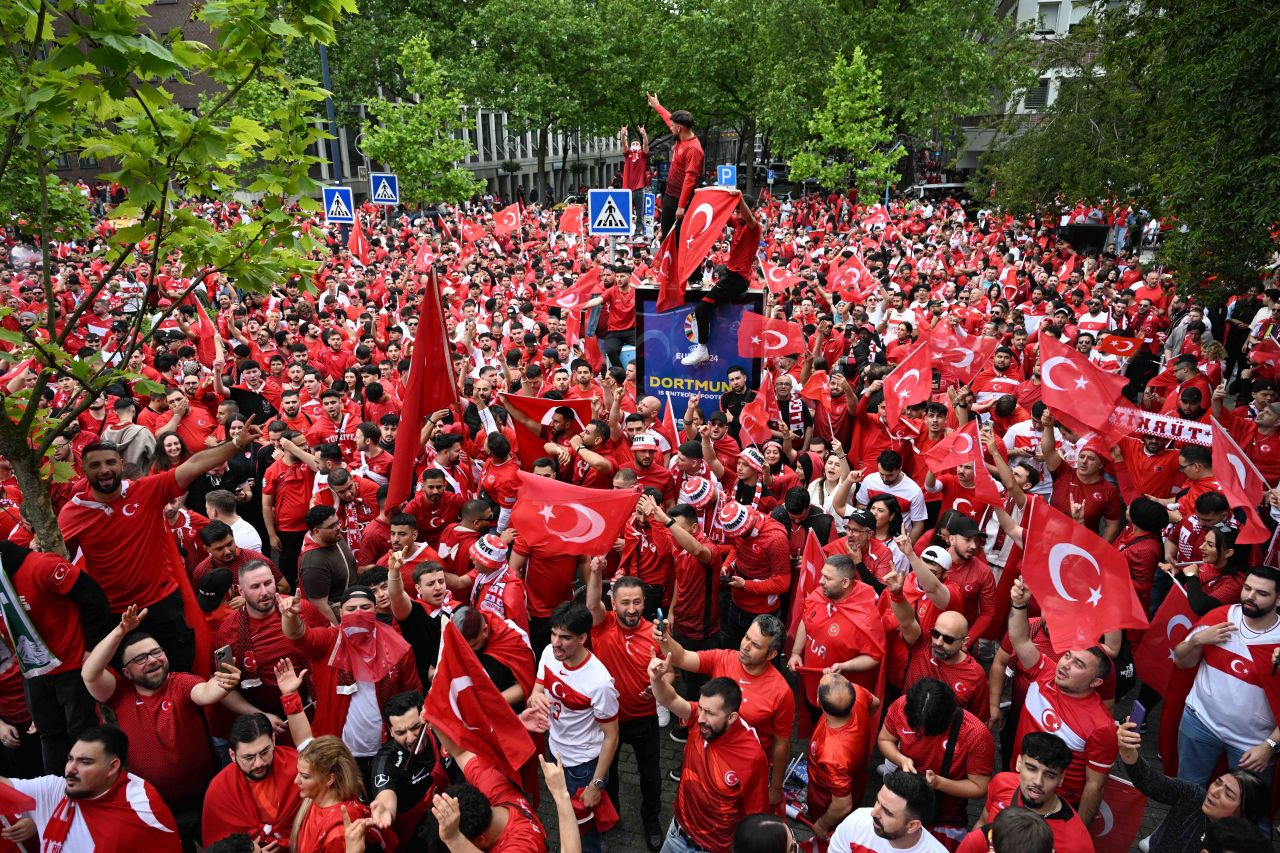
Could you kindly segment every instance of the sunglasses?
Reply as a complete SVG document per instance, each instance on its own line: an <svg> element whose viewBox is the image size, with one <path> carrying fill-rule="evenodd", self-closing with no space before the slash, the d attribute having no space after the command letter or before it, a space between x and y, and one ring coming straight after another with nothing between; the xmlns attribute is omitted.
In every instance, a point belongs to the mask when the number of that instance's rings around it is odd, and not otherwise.
<svg viewBox="0 0 1280 853"><path fill-rule="evenodd" d="M942 640L944 643L949 645L954 643L960 638L945 634L935 629L931 629L930 632L931 637L935 640Z"/></svg>

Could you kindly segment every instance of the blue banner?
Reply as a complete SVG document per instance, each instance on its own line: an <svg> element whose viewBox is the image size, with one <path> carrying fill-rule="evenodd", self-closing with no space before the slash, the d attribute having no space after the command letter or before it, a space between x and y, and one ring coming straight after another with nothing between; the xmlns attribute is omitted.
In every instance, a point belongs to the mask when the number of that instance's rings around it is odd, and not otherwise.
<svg viewBox="0 0 1280 853"><path fill-rule="evenodd" d="M681 419L692 396L699 396L703 399L702 410L706 415L719 408L719 396L730 389L726 375L729 368L736 365L745 368L752 388L758 386L761 365L759 360L738 356L737 337L742 314L748 310L761 311L762 293L748 293L734 303L714 307L710 324L709 361L690 368L679 363L693 346L695 301L663 313L656 312L656 290L638 288L636 308L638 342L636 361L639 395L652 395L663 401L670 395L677 421Z"/></svg>

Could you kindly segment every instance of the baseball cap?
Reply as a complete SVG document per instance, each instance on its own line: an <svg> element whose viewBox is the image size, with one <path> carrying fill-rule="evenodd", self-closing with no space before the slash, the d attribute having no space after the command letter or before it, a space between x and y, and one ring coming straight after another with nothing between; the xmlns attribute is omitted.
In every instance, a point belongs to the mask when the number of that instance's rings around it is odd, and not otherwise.
<svg viewBox="0 0 1280 853"><path fill-rule="evenodd" d="M939 546L934 545L925 548L921 555L921 559L939 565L945 570L949 570L952 564L952 560L948 551Z"/></svg>
<svg viewBox="0 0 1280 853"><path fill-rule="evenodd" d="M872 531L876 530L876 521L873 515L869 511L863 510L854 510L846 517L846 521Z"/></svg>
<svg viewBox="0 0 1280 853"><path fill-rule="evenodd" d="M217 609L232 586L232 576L230 570L223 567L218 567L210 570L201 580L197 592L197 601L202 612L210 613Z"/></svg>
<svg viewBox="0 0 1280 853"><path fill-rule="evenodd" d="M468 552L471 560L489 569L497 569L506 563L509 548L499 536L492 534L488 534L477 539Z"/></svg>
<svg viewBox="0 0 1280 853"><path fill-rule="evenodd" d="M983 535L981 530L975 521L967 515L960 515L954 518L948 526L948 532L953 535L959 535L968 538L975 538Z"/></svg>

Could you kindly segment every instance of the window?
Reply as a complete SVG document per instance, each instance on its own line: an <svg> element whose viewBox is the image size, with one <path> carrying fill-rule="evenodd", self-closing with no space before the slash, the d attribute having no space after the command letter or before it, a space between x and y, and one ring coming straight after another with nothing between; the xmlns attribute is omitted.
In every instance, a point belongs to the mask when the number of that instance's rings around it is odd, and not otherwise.
<svg viewBox="0 0 1280 853"><path fill-rule="evenodd" d="M1036 32L1041 33L1057 33L1059 26L1059 16L1061 3L1056 0L1052 2L1040 2L1038 6Z"/></svg>
<svg viewBox="0 0 1280 853"><path fill-rule="evenodd" d="M1050 79L1046 77L1039 79L1037 85L1028 90L1024 100L1025 110L1032 111L1039 110L1044 108L1048 105L1050 90Z"/></svg>
<svg viewBox="0 0 1280 853"><path fill-rule="evenodd" d="M1072 0L1071 9L1070 22L1069 26L1074 26L1085 20L1091 13L1093 6L1093 0Z"/></svg>

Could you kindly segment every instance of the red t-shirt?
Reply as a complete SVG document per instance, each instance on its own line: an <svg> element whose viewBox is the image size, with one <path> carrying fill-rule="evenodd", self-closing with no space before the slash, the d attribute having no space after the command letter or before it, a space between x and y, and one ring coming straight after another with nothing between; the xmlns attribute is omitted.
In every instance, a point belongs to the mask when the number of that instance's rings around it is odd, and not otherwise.
<svg viewBox="0 0 1280 853"><path fill-rule="evenodd" d="M743 701L739 712L743 720L754 729L766 756L770 756L774 738L780 738L789 741L795 716L795 696L780 671L771 665L758 675L750 675L742 666L737 650L718 649L698 652L700 672L714 677L727 677L737 682L743 692Z"/></svg>
<svg viewBox="0 0 1280 853"><path fill-rule="evenodd" d="M440 543L442 533L447 527L460 519L460 512L467 499L465 495L447 491L442 494L439 502L435 503L429 500L424 492L420 492L404 507L403 512L413 515L417 520L420 540L427 542L435 547Z"/></svg>
<svg viewBox="0 0 1280 853"><path fill-rule="evenodd" d="M177 585L168 562L169 554L177 552L164 543L170 532L163 511L165 504L184 493L172 470L122 483L118 496L104 504L98 503L88 489L72 497L59 514L59 523L70 554L78 548L84 551L86 571L103 589L112 612L121 613L131 604L150 606L175 591Z"/></svg>
<svg viewBox="0 0 1280 853"><path fill-rule="evenodd" d="M377 496L379 487L374 482L363 477L353 476L353 480L357 483L358 495L354 500L339 504L333 489L323 488L315 495L315 505L335 507L338 519L349 546L354 551L359 548L364 536L364 529L380 512Z"/></svg>
<svg viewBox="0 0 1280 853"><path fill-rule="evenodd" d="M305 516L309 508L314 486L314 472L304 464L288 465L278 459L269 466L263 477L263 493L274 497L273 507L274 523L277 530L288 532L306 531Z"/></svg>
<svg viewBox="0 0 1280 853"><path fill-rule="evenodd" d="M698 723L700 707L692 702L690 719L685 723L688 729L681 783L678 787L674 808L675 819L701 849L717 851L731 849L735 828L742 819L751 814L768 811L768 764L755 733L741 719L709 743L703 739Z"/></svg>
<svg viewBox="0 0 1280 853"><path fill-rule="evenodd" d="M12 577L14 589L38 632L51 651L62 663L48 672L54 674L78 669L86 652L79 608L66 596L79 577L80 569L57 554L33 551L24 558L19 571Z"/></svg>
<svg viewBox="0 0 1280 853"><path fill-rule="evenodd" d="M1043 655L1027 672L1032 680L1027 690L1014 743L1020 745L1024 736L1033 731L1047 732L1061 739L1073 752L1073 761L1065 772L1058 794L1076 806L1084 787L1086 767L1102 773L1109 772L1119 752L1114 719L1096 693L1080 696L1070 696L1061 692L1054 682L1057 667L1049 657ZM1011 767L1017 756L1016 751L1010 762Z"/></svg>
<svg viewBox="0 0 1280 853"><path fill-rule="evenodd" d="M987 674L972 656L967 655L962 663L956 664L937 660L931 652L931 637L927 632L923 632L911 649L911 657L904 686L904 690L924 678L933 678L951 686L960 705L983 721L989 717L989 693Z"/></svg>
<svg viewBox="0 0 1280 853"><path fill-rule="evenodd" d="M494 808L505 806L508 810L508 821L502 833L496 838L488 849L502 853L545 853L547 846L546 833L524 795L509 779L479 756L474 756L466 765L463 771L467 781L483 793Z"/></svg>
<svg viewBox="0 0 1280 853"><path fill-rule="evenodd" d="M502 463L489 462L482 473L480 484L483 491L504 509L510 509L514 506L519 489L518 466L514 456Z"/></svg>
<svg viewBox="0 0 1280 853"><path fill-rule="evenodd" d="M629 286L624 289L614 286L605 290L601 295L603 301L602 310L602 320L606 322L606 327L609 332L619 332L635 328L635 306L636 296L634 288Z"/></svg>
<svg viewBox="0 0 1280 853"><path fill-rule="evenodd" d="M1093 853L1095 848L1092 836L1073 808L1059 797L1060 808L1057 812L1044 816L1054 835L1054 853ZM985 808L988 822L993 821L998 813L1011 806L1026 807L1022 800L1019 788L1019 774L1011 772L1002 772L995 775L989 784ZM984 842L981 852L986 853L987 847Z"/></svg>
<svg viewBox="0 0 1280 853"><path fill-rule="evenodd" d="M513 546L514 553L523 555L528 559L524 568L525 588L530 616L548 618L555 607L573 597L573 582L577 573L578 557L555 552L545 546L531 547L518 534Z"/></svg>
<svg viewBox="0 0 1280 853"><path fill-rule="evenodd" d="M648 166L648 155L642 150L634 153L628 150L623 156L622 188L633 190L645 189ZM637 215L638 211L633 211L633 216Z"/></svg>
<svg viewBox="0 0 1280 853"><path fill-rule="evenodd" d="M117 715L117 723L129 738L129 761L131 770L149 781L161 791L166 803L180 804L203 793L216 772L202 710L191 698L191 690L205 680L187 673L171 672L163 688L150 696L140 695L131 681L118 677L115 690L106 703Z"/></svg>
<svg viewBox="0 0 1280 853"><path fill-rule="evenodd" d="M909 729L905 710L906 696L901 696L891 705L884 720L884 729L898 740L898 750L913 762L918 773L927 770L941 773L950 727L937 735L927 736ZM985 723L965 710L947 779L962 780L969 774L989 776L994 772L995 741ZM959 826L967 824L965 812L968 800L939 794L935 826Z"/></svg>
<svg viewBox="0 0 1280 853"><path fill-rule="evenodd" d="M592 650L612 675L618 693L619 719L624 721L653 717L657 711L647 671L649 661L660 653L652 637L653 624L642 617L634 630L624 629L613 612L607 612L603 621L591 629Z"/></svg>
<svg viewBox="0 0 1280 853"><path fill-rule="evenodd" d="M1062 464L1054 474L1051 503L1053 507L1069 517L1071 516L1071 502L1084 502L1084 527L1097 531L1100 521L1104 518L1110 521L1122 519L1124 512L1124 505L1118 489L1104 478L1093 484L1085 484L1081 482L1075 469Z"/></svg>
<svg viewBox="0 0 1280 853"><path fill-rule="evenodd" d="M815 820L825 813L834 797L861 796L865 781L870 742L874 732L870 718L870 692L855 686L855 699L849 721L838 729L831 729L824 714L817 723L808 748L809 764L809 779L807 805L810 819Z"/></svg>
<svg viewBox="0 0 1280 853"><path fill-rule="evenodd" d="M739 274L749 282L751 281L760 248L761 230L758 220L753 224L744 221L735 214L730 223L734 229L730 253L726 265L729 270Z"/></svg>
<svg viewBox="0 0 1280 853"><path fill-rule="evenodd" d="M699 641L714 637L719 633L720 621L718 606L720 568L731 552L727 545L712 542L700 531L694 536L710 549L712 556L710 564L703 564L680 548L675 550L675 584L678 591L677 607L671 613L673 631L684 638Z"/></svg>
<svg viewBox="0 0 1280 853"><path fill-rule="evenodd" d="M213 435L219 424L201 407L192 403L188 411L183 417L175 431L181 440L186 450L190 453L195 453L206 448L205 438Z"/></svg>

